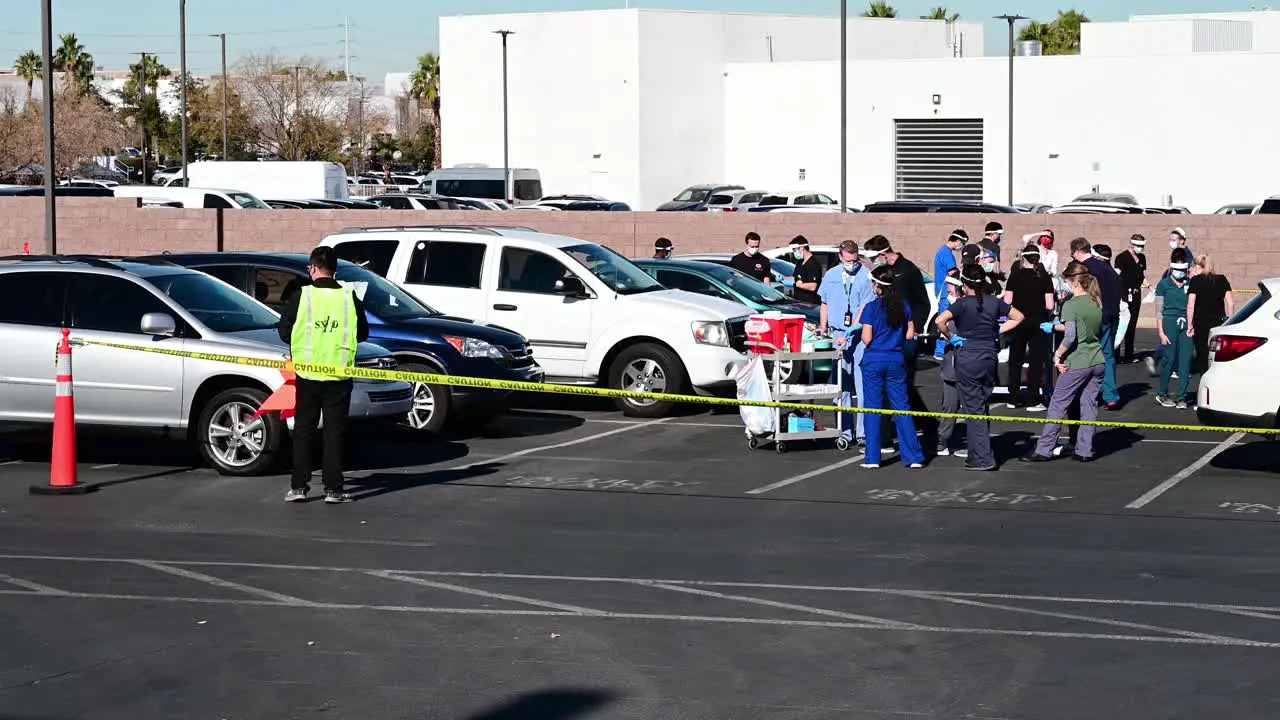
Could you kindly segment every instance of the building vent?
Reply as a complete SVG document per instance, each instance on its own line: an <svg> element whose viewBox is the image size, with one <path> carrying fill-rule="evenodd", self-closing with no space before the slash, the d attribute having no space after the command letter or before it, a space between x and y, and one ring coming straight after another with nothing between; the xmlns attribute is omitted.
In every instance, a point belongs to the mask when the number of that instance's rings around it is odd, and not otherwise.
<svg viewBox="0 0 1280 720"><path fill-rule="evenodd" d="M1016 56L1041 56L1043 53L1043 47L1041 42L1037 40L1032 40L1028 41L1018 41L1016 45Z"/></svg>
<svg viewBox="0 0 1280 720"><path fill-rule="evenodd" d="M1253 50L1253 23L1248 21L1233 21L1209 19L1194 19L1193 24L1193 52L1199 53L1208 52L1247 52Z"/></svg>
<svg viewBox="0 0 1280 720"><path fill-rule="evenodd" d="M950 200L983 201L983 184L984 124L982 119L897 119L895 123L895 200Z"/></svg>

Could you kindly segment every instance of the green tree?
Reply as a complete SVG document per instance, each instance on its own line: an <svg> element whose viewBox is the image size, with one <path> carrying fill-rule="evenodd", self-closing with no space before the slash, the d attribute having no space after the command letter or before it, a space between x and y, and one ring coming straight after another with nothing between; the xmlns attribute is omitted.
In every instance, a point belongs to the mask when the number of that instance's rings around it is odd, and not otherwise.
<svg viewBox="0 0 1280 720"><path fill-rule="evenodd" d="M145 90L153 94L157 91L160 79L171 77L172 71L157 59L155 55L147 54L138 62L128 66L130 76L122 90L122 95L135 98L138 94L140 80Z"/></svg>
<svg viewBox="0 0 1280 720"><path fill-rule="evenodd" d="M436 150L436 144L437 138L436 127L429 123L421 122L417 126L416 132L409 136L400 138L397 147L402 153L401 162L409 164L419 168L434 168L439 167L439 161Z"/></svg>
<svg viewBox="0 0 1280 720"><path fill-rule="evenodd" d="M39 78L43 79L43 59L40 54L29 50L17 58L14 63L15 72L23 79L27 86L26 101L28 105L32 102L34 81Z"/></svg>
<svg viewBox="0 0 1280 720"><path fill-rule="evenodd" d="M883 0L872 0L867 10L863 12L863 17L874 18L897 18L897 11L893 6Z"/></svg>
<svg viewBox="0 0 1280 720"><path fill-rule="evenodd" d="M187 83L188 105L188 151L191 156L222 154L222 106L221 83L211 85L193 76ZM232 83L227 94L228 160L251 160L255 158L261 137L252 114L241 95ZM181 119L179 113L165 119L162 132L158 134L161 149L166 155L177 156L181 155ZM176 98L181 91L183 79L179 74L175 79L171 92Z"/></svg>
<svg viewBox="0 0 1280 720"><path fill-rule="evenodd" d="M91 85L94 75L94 60L74 33L60 35L61 44L53 55L52 62L53 70L64 73L66 85L82 92L87 92L91 89Z"/></svg>
<svg viewBox="0 0 1280 720"><path fill-rule="evenodd" d="M955 13L945 7L939 6L931 9L929 14L921 16L921 19L932 20L940 20L948 22L956 22L960 17L959 13Z"/></svg>
<svg viewBox="0 0 1280 720"><path fill-rule="evenodd" d="M424 103L431 108L431 122L435 133L432 168L438 167L440 157L437 151L442 145L440 78L440 59L435 53L425 53L417 58L417 67L410 79L409 96L415 100L420 111Z"/></svg>
<svg viewBox="0 0 1280 720"><path fill-rule="evenodd" d="M1058 11L1057 17L1049 23L1034 21L1022 28L1017 37L1022 41L1037 41L1041 43L1044 55L1068 55L1079 54L1081 39L1081 25L1090 21L1086 16L1076 10Z"/></svg>

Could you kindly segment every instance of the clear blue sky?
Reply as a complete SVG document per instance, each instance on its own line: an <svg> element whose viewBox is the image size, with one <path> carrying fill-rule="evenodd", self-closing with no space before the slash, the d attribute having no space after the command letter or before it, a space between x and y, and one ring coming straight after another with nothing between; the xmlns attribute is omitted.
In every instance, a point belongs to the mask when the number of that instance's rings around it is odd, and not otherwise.
<svg viewBox="0 0 1280 720"><path fill-rule="evenodd" d="M193 74L217 73L219 58L217 40L206 35L227 32L229 61L249 52L273 51L293 58L304 55L342 64L344 16L350 15L353 71L379 81L386 72L409 69L418 53L437 49L439 15L568 10L624 7L624 0L188 0L188 61ZM157 53L168 66L178 68L178 0L53 0L54 33L75 32L98 63L109 69L124 69L142 51ZM985 18L1008 11L1044 20L1053 17L1058 9L1075 7L1094 20L1121 20L1132 14L1247 10L1250 1L1212 0L965 0L893 0L900 17L917 17L939 3L967 18ZM801 14L839 14L838 0L631 0L632 7L744 12L781 12ZM28 49L40 50L39 0L4 0L3 22L0 26L0 67L10 67L13 58ZM988 52L998 52L1002 45L1001 22L988 25ZM867 2L850 0L850 15L861 14Z"/></svg>

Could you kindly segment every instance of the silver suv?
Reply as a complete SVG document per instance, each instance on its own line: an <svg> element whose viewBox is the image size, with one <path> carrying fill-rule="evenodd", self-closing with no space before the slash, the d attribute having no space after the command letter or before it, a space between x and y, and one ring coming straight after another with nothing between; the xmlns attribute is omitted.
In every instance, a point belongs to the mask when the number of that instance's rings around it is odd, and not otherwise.
<svg viewBox="0 0 1280 720"><path fill-rule="evenodd" d="M93 341L277 360L287 357L288 349L276 332L278 316L264 305L223 282L202 273L166 263L141 263L72 256L52 257L0 258L0 418L0 422L47 424L53 423L54 361L61 327L69 327L73 344ZM195 442L206 461L221 474L243 476L266 474L284 455L285 438L293 423L273 415L250 419L268 395L284 383L279 370L82 344L72 348L77 424L159 430ZM413 401L408 383L357 380L351 399L351 420L385 418L392 422L408 412ZM357 351L357 366L395 369L394 357L380 346L362 342Z"/></svg>

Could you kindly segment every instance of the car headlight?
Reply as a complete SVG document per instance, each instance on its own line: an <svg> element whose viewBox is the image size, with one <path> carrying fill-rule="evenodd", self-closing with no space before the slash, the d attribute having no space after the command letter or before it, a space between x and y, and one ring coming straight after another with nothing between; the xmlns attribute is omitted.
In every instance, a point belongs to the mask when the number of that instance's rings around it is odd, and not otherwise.
<svg viewBox="0 0 1280 720"><path fill-rule="evenodd" d="M497 347L485 341L474 338L468 338L449 336L445 336L445 340L459 352L462 356L472 358L488 358L498 360L503 359L503 352Z"/></svg>
<svg viewBox="0 0 1280 720"><path fill-rule="evenodd" d="M692 331L695 342L699 344L727 347L729 346L729 334L725 322L711 321L713 322L692 322Z"/></svg>

